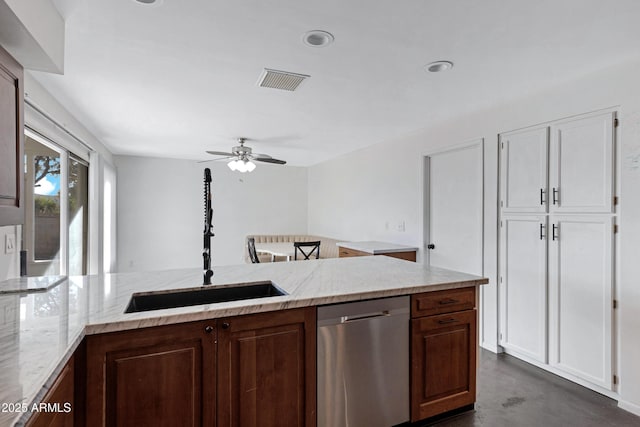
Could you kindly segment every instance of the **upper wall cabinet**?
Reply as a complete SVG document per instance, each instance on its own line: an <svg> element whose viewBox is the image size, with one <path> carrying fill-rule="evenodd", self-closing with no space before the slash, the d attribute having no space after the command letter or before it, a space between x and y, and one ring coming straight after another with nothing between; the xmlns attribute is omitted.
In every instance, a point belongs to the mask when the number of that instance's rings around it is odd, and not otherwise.
<svg viewBox="0 0 640 427"><path fill-rule="evenodd" d="M614 134L615 112L583 116L579 119L568 120L556 123L551 126L550 170L549 178L551 190L550 199L550 211L560 213L611 213L613 209L613 190Z"/></svg>
<svg viewBox="0 0 640 427"><path fill-rule="evenodd" d="M548 147L548 127L544 126L506 133L500 136L501 154L501 173L503 178L501 182L501 208L504 213L544 213L547 209L547 169Z"/></svg>
<svg viewBox="0 0 640 427"><path fill-rule="evenodd" d="M613 213L614 165L614 134L615 112L589 114L553 123L551 126L534 127L507 133L500 134L501 166L501 212L508 213Z"/></svg>
<svg viewBox="0 0 640 427"><path fill-rule="evenodd" d="M0 47L0 226L20 224L24 223L24 212L23 208L21 162L23 158L23 113L24 109L23 104L23 68L4 50Z"/></svg>

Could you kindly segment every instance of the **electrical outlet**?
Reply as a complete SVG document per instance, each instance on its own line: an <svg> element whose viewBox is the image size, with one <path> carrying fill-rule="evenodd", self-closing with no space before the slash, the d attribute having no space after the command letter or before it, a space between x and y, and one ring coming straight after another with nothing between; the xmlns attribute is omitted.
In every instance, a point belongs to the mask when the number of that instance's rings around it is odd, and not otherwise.
<svg viewBox="0 0 640 427"><path fill-rule="evenodd" d="M405 221L403 220L399 222L398 221L397 227L397 231L400 232L404 232L405 230Z"/></svg>
<svg viewBox="0 0 640 427"><path fill-rule="evenodd" d="M5 254L11 254L15 252L16 238L15 234L8 234L6 235L5 236Z"/></svg>

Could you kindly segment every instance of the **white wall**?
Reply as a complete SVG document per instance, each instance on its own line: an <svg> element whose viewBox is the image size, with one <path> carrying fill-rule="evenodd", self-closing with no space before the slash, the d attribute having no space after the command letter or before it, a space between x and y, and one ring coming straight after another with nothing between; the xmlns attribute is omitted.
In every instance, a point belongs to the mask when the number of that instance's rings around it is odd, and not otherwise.
<svg viewBox="0 0 640 427"><path fill-rule="evenodd" d="M618 137L619 157L619 189L620 203L618 212L620 232L617 236L618 252L617 298L621 301L617 314L619 346L617 350L620 406L640 414L640 336L640 287L637 282L640 275L638 256L640 245L640 80L640 63L634 62L575 80L535 96L498 106L425 129L412 135L387 142L311 167L309 174L309 233L354 240L380 239L392 242L413 244L423 247L423 156L444 147L479 138L485 138L485 248L484 273L491 281L484 289L482 345L491 349L497 349L497 214L498 156L497 135L502 132L610 107L617 106L620 122ZM405 233L386 229L385 224L400 220L406 221Z"/></svg>
<svg viewBox="0 0 640 427"><path fill-rule="evenodd" d="M203 173L205 166L212 170L213 219L212 258L214 266L244 263L245 236L249 234L288 234L307 233L307 168L271 165L259 163L253 172L244 174L230 171L224 162L198 163L194 161L130 156L116 156L118 186L117 197L117 271L122 272L194 267L202 268L203 229L204 213Z"/></svg>
<svg viewBox="0 0 640 427"><path fill-rule="evenodd" d="M0 227L0 282L12 278L19 277L20 256L21 244L21 233L22 225L11 225ZM13 253L7 254L5 252L5 240L7 235L13 235L15 239L15 248Z"/></svg>

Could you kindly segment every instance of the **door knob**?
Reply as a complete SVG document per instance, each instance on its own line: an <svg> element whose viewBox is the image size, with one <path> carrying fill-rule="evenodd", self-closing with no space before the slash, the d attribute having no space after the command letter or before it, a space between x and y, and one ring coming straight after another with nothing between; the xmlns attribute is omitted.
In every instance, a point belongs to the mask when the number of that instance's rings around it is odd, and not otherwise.
<svg viewBox="0 0 640 427"><path fill-rule="evenodd" d="M431 243L429 244L428 244L427 248L431 250L434 249L435 249L435 244Z"/></svg>

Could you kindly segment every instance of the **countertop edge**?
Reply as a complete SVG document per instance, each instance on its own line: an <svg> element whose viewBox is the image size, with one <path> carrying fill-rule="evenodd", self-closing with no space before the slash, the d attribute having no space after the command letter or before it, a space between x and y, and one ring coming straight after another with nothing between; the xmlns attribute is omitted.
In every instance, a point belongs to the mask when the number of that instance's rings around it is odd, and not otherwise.
<svg viewBox="0 0 640 427"><path fill-rule="evenodd" d="M452 289L477 286L488 284L488 279L484 279L417 286L409 286L388 290L379 290L367 292L344 293L310 298L304 298L286 301L265 302L262 300L254 305L205 310L188 313L169 314L165 313L156 317L111 322L88 324L84 326L83 336L95 335L99 334L124 331L142 328L208 320L290 309L325 305L356 301L406 295Z"/></svg>

